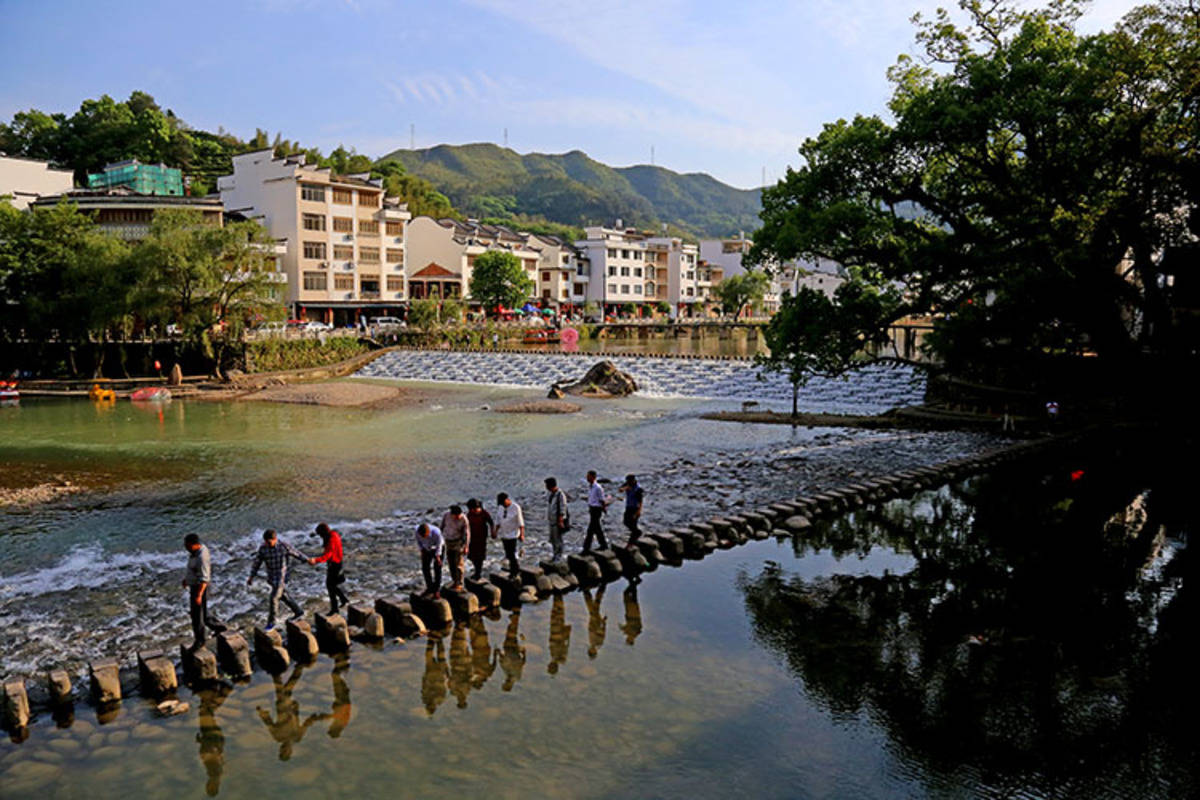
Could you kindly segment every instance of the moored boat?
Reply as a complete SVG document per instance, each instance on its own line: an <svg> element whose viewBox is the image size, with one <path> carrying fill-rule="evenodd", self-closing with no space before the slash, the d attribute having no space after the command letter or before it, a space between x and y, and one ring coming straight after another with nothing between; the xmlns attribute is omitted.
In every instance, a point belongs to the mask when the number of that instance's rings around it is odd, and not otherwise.
<svg viewBox="0 0 1200 800"><path fill-rule="evenodd" d="M170 390L164 387L146 387L141 389L136 390L130 394L130 399L134 401L153 402L163 402L171 400L171 394Z"/></svg>
<svg viewBox="0 0 1200 800"><path fill-rule="evenodd" d="M13 402L19 400L20 395L17 383L14 381L0 381L0 402Z"/></svg>

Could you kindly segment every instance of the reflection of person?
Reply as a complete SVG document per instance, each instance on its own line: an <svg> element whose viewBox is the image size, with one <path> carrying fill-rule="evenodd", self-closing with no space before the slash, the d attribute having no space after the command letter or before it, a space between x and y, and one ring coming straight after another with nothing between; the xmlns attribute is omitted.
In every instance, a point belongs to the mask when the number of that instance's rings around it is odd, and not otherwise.
<svg viewBox="0 0 1200 800"><path fill-rule="evenodd" d="M625 493L625 508L623 521L630 533L629 540L627 546L632 548L641 534L639 523L642 512L645 492L638 483L634 474L628 474L619 490Z"/></svg>
<svg viewBox="0 0 1200 800"><path fill-rule="evenodd" d="M449 651L449 661L448 684L450 693L455 696L459 708L467 708L467 698L470 692L473 665L468 644L468 626L460 621L456 621L451 636Z"/></svg>
<svg viewBox="0 0 1200 800"><path fill-rule="evenodd" d="M426 595L436 598L440 596L441 570L444 547L444 541L440 530L435 526L422 522L418 527L416 533L416 542L420 551L422 570L426 586Z"/></svg>
<svg viewBox="0 0 1200 800"><path fill-rule="evenodd" d="M260 706L255 707L257 712L273 738L280 744L279 760L286 761L290 759L295 744L299 743L311 725L318 721L319 715L312 715L301 724L299 717L299 705L292 697L292 692L302 673L302 665L296 664L288 681L283 683L280 675L273 676L275 691L275 719Z"/></svg>
<svg viewBox="0 0 1200 800"><path fill-rule="evenodd" d="M487 541L489 534L494 536L494 523L491 515L485 510L477 499L472 498L467 501L467 517L470 529L469 536L468 558L473 566L473 580L480 580L482 576L482 566L486 557Z"/></svg>
<svg viewBox="0 0 1200 800"><path fill-rule="evenodd" d="M495 671L496 665L496 655L492 651L486 626L481 615L471 615L470 622L472 665L472 686L477 690L481 688Z"/></svg>
<svg viewBox="0 0 1200 800"><path fill-rule="evenodd" d="M427 639L425 655L425 670L422 681L421 696L427 713L432 716L445 699L447 692L447 684L448 672L444 655L444 648L441 636L430 635Z"/></svg>
<svg viewBox="0 0 1200 800"><path fill-rule="evenodd" d="M330 599L330 614L338 614L339 601L345 605L349 605L349 599L341 588L341 584L345 581L343 566L343 554L342 539L339 532L330 528L326 523L320 523L316 529L316 533L321 538L324 550L321 556L310 559L310 564L317 564L323 562L327 563L326 586Z"/></svg>
<svg viewBox="0 0 1200 800"><path fill-rule="evenodd" d="M584 587L583 594L589 615L588 628L588 636L589 640L588 653L589 658L595 659L601 646L603 646L606 634L607 617L601 615L601 610L606 584L602 583L598 587L596 596L593 601L590 589Z"/></svg>
<svg viewBox="0 0 1200 800"><path fill-rule="evenodd" d="M631 582L624 591L625 622L619 627L625 635L627 644L632 646L635 640L642 631L643 627L641 613L637 595L637 586L636 582Z"/></svg>
<svg viewBox="0 0 1200 800"><path fill-rule="evenodd" d="M514 609L511 613L502 647L499 651L499 664L505 675L505 680L502 686L502 691L510 691L517 681L521 679L523 669L526 659L526 649L521 643L519 631L519 623L520 613L519 609Z"/></svg>
<svg viewBox="0 0 1200 800"><path fill-rule="evenodd" d="M201 543L199 536L193 532L185 536L184 545L189 554L183 584L189 591L189 610L194 638L193 649L197 649L203 646L206 640L205 628L211 629L215 634L226 630L226 626L208 612L209 588L211 581L211 558L207 546Z"/></svg>
<svg viewBox="0 0 1200 800"><path fill-rule="evenodd" d="M247 582L247 586L251 585L260 567L265 565L266 576L270 589L268 608L268 617L266 629L270 630L274 627L280 599L292 610L292 619L297 619L303 615L303 609L286 594L287 562L289 558L304 562L309 562L309 558L286 542L280 542L274 529L267 529L262 535L263 543L256 553Z"/></svg>
<svg viewBox="0 0 1200 800"><path fill-rule="evenodd" d="M331 707L331 712L312 715L314 720L331 720L328 732L329 737L337 739L349 724L352 713L349 687L343 674L349 669L350 663L348 653L342 652L334 656L334 667L331 673L331 678L334 698Z"/></svg>
<svg viewBox="0 0 1200 800"><path fill-rule="evenodd" d="M493 535L499 537L504 547L505 555L510 567L510 574L514 575L519 572L519 565L517 557L517 550L518 542L524 540L525 526L521 507L505 493L500 493L497 497L498 511L496 517L496 525Z"/></svg>
<svg viewBox="0 0 1200 800"><path fill-rule="evenodd" d="M594 535L600 549L607 549L607 542L601 521L608 505L608 501L598 480L596 471L590 469L585 476L589 485L587 501L589 516L589 522L584 541L583 548L584 553L590 551Z"/></svg>
<svg viewBox="0 0 1200 800"><path fill-rule="evenodd" d="M549 646L550 661L547 667L548 674L556 674L560 665L565 664L568 656L569 640L572 626L566 624L565 609L565 604L561 594L556 593L553 598L550 619Z"/></svg>
<svg viewBox="0 0 1200 800"><path fill-rule="evenodd" d="M197 693L199 700L198 720L199 730L195 740L199 743L199 757L207 773L206 792L208 796L216 796L219 792L224 763L224 735L216 720L216 711L224 702L232 691L232 686L222 683L210 688L201 689Z"/></svg>

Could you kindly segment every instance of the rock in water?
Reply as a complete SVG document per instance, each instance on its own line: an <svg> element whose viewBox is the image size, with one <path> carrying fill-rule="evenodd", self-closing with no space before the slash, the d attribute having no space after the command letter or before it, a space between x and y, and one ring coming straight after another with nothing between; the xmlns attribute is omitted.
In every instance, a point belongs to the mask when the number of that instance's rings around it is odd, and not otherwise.
<svg viewBox="0 0 1200 800"><path fill-rule="evenodd" d="M603 360L592 366L581 379L573 383L567 382L554 384L551 388L548 397L553 398L561 398L564 394L600 398L623 397L637 391L637 384L630 374L620 371L610 360Z"/></svg>

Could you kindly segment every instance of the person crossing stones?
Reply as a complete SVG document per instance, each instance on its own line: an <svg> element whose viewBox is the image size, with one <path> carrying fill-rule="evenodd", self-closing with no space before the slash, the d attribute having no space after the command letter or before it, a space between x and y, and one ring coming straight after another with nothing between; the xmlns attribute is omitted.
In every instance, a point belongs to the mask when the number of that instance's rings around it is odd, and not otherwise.
<svg viewBox="0 0 1200 800"><path fill-rule="evenodd" d="M525 535L525 524L521 507L505 493L498 493L497 498L498 509L494 518L496 523L493 532L493 537L497 537L501 540L509 566L511 575L516 575L519 571L519 564L517 556L518 543L524 541Z"/></svg>
<svg viewBox="0 0 1200 800"><path fill-rule="evenodd" d="M487 547L487 541L489 534L494 537L495 524L490 513L484 509L479 500L472 498L467 501L467 518L470 530L469 534L468 559L471 563L473 568L472 578L477 581L481 579L483 563L486 557Z"/></svg>
<svg viewBox="0 0 1200 800"><path fill-rule="evenodd" d="M257 575L259 568L265 565L266 578L270 587L268 606L268 619L266 629L270 630L274 628L278 611L278 606L281 599L292 612L292 619L299 619L303 614L303 609L288 596L286 592L287 562L289 558L307 563L311 559L288 543L280 541L275 530L267 529L262 535L263 543L257 550L246 585L250 586Z"/></svg>
<svg viewBox="0 0 1200 800"><path fill-rule="evenodd" d="M623 485L618 489L625 494L625 507L623 521L630 534L627 547L632 549L636 546L636 542L641 534L639 523L643 508L645 491L638 483L635 475L628 474Z"/></svg>
<svg viewBox="0 0 1200 800"><path fill-rule="evenodd" d="M440 598L441 572L445 544L440 528L426 523L421 523L416 529L416 542L421 555L422 571L426 587L425 595L435 598Z"/></svg>
<svg viewBox="0 0 1200 800"><path fill-rule="evenodd" d="M196 533L188 533L184 539L184 545L189 555L182 585L188 589L189 603L189 612L194 638L192 649L196 650L204 646L206 639L205 628L221 634L227 627L208 611L209 589L212 577L211 558L208 548L201 541Z"/></svg>
<svg viewBox="0 0 1200 800"><path fill-rule="evenodd" d="M330 528L326 523L320 523L316 528L317 535L321 538L324 550L321 556L309 559L309 563L313 565L323 562L327 564L326 581L326 587L330 600L330 614L337 614L339 610L339 599L342 605L349 605L349 599L341 587L345 580L345 575L343 569L343 552L342 539L339 532Z"/></svg>
<svg viewBox="0 0 1200 800"><path fill-rule="evenodd" d="M548 493L547 498L547 514L549 537L552 546L553 554L552 560L556 562L561 561L563 557L563 535L569 528L569 514L566 495L558 486L555 477L547 477L544 482Z"/></svg>
<svg viewBox="0 0 1200 800"><path fill-rule="evenodd" d="M607 549L608 545L602 525L602 517L606 512L609 501L606 497L595 470L589 470L586 475L588 486L588 494L587 501L589 516L589 521L583 545L583 552L589 552L594 537L600 549Z"/></svg>
<svg viewBox="0 0 1200 800"><path fill-rule="evenodd" d="M464 556L469 546L470 528L467 517L459 505L452 505L443 516L441 523L441 529L446 551L446 560L448 564L452 582L451 590L460 593L463 589Z"/></svg>

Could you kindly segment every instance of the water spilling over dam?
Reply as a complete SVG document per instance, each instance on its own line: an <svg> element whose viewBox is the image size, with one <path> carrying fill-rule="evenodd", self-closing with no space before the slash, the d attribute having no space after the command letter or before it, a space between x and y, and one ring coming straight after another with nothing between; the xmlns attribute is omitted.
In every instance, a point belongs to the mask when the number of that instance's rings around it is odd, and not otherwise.
<svg viewBox="0 0 1200 800"><path fill-rule="evenodd" d="M600 357L545 353L503 353L431 351L397 351L383 355L356 373L358 377L546 388L555 382L580 378ZM635 377L642 395L661 397L749 400L790 404L792 387L782 375L764 372L749 360L687 359L618 356L609 358L617 367ZM800 391L799 404L802 411L831 413L876 414L894 407L921 403L925 388L925 374L908 366L882 363L865 366L840 379L814 378Z"/></svg>

